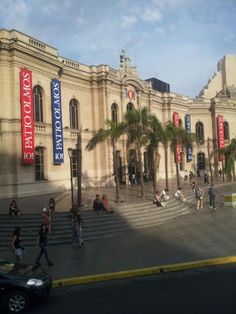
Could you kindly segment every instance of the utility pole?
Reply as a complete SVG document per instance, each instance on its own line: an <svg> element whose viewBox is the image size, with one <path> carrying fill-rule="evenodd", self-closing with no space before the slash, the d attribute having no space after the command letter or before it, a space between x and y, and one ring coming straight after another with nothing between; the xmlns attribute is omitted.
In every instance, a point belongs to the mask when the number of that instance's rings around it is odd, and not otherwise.
<svg viewBox="0 0 236 314"><path fill-rule="evenodd" d="M212 169L210 157L210 140L208 136L207 142L207 146L208 158L209 168L211 180L211 184L213 184L213 180Z"/></svg>

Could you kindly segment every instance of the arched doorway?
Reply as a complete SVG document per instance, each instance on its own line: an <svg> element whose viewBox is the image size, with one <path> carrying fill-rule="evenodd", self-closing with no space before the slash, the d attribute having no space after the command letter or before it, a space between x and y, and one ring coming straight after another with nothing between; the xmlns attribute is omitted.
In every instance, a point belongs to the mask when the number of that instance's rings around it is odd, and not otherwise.
<svg viewBox="0 0 236 314"><path fill-rule="evenodd" d="M128 161L128 171L129 181L131 184L135 184L139 182L138 173L137 152L133 149L132 148L129 152Z"/></svg>

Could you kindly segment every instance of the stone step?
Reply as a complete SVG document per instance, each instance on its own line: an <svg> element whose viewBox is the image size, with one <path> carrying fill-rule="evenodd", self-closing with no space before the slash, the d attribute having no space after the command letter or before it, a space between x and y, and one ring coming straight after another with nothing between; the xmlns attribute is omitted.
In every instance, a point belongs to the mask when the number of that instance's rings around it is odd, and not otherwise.
<svg viewBox="0 0 236 314"><path fill-rule="evenodd" d="M113 214L108 214L103 212L98 215L89 207L81 209L81 214L83 221L83 236L86 241L109 237L115 234L124 232L131 230L145 228L161 224L171 220L181 215L187 214L191 212L187 203L180 203L173 199L168 201L166 208L156 207L150 200L131 204L125 204L117 208ZM11 238L14 227L20 225L23 231L24 246L30 246L35 245L37 235L41 221L37 214L30 213L32 214L25 214L25 217L9 217L8 215L0 214L0 246L3 247L10 246ZM62 213L64 214L55 213L53 217L51 238L49 240L49 245L54 245L68 243L72 243L71 217L69 213ZM186 196L187 201L191 201L193 197L191 195Z"/></svg>

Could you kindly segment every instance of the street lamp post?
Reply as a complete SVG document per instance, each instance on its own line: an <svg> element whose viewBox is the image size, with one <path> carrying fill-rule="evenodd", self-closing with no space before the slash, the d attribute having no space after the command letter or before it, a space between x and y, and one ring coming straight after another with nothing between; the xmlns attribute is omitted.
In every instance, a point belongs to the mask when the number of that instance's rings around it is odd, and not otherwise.
<svg viewBox="0 0 236 314"><path fill-rule="evenodd" d="M68 154L70 161L70 174L71 190L71 205L73 209L74 206L74 201L73 186L73 179L72 164L73 150L72 148L68 148Z"/></svg>
<svg viewBox="0 0 236 314"><path fill-rule="evenodd" d="M81 140L81 131L80 131L77 136L77 206L78 208L81 207L82 200L81 189L81 185L82 163L82 157Z"/></svg>

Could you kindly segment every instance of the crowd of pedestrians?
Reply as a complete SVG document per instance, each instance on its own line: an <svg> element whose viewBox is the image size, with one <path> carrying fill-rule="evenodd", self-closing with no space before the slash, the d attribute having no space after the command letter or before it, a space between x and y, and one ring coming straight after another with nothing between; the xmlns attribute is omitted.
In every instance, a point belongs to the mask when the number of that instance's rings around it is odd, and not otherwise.
<svg viewBox="0 0 236 314"><path fill-rule="evenodd" d="M40 261L43 255L49 267L53 265L52 261L48 258L47 247L48 239L51 235L52 225L52 214L55 210L55 202L54 198L49 198L48 206L43 208L41 215L42 220L36 239L36 247L40 249L39 253L36 259L35 263L36 267L41 265ZM11 247L15 255L16 260L16 264L23 264L23 256L25 252L23 243L22 228L20 227L16 227L12 235ZM12 200L9 206L9 215L14 217L19 216L20 211L15 200Z"/></svg>

